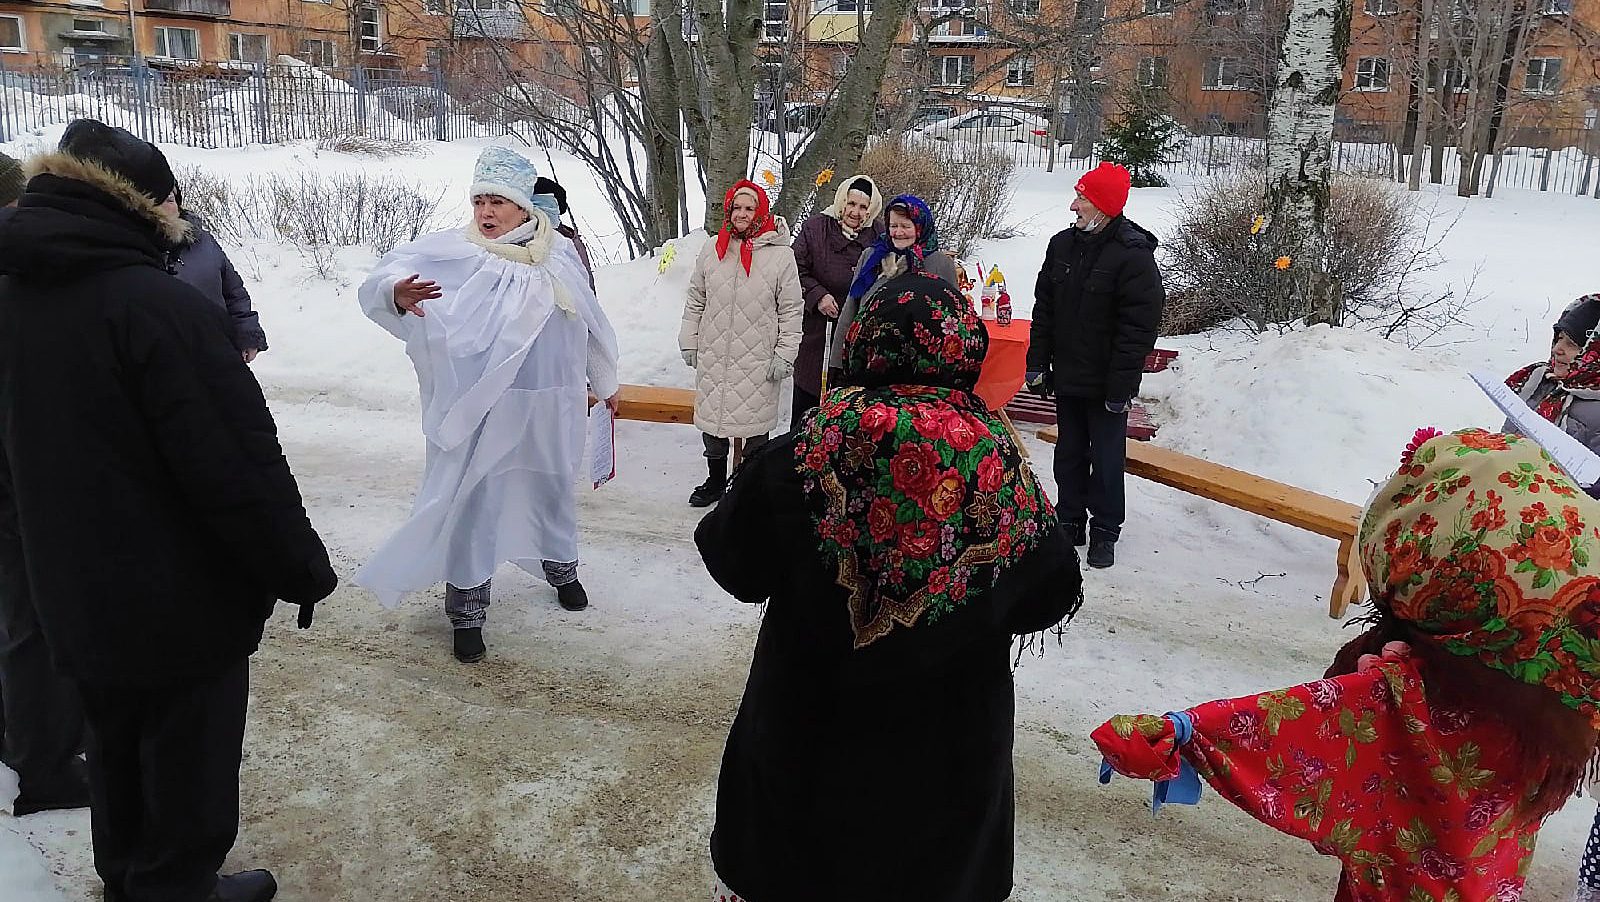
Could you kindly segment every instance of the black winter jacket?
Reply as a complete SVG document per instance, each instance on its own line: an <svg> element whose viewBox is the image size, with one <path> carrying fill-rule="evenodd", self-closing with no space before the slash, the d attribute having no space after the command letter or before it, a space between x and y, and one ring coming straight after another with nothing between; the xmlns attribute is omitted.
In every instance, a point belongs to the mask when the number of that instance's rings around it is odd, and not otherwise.
<svg viewBox="0 0 1600 902"><path fill-rule="evenodd" d="M1137 395L1145 360L1156 342L1165 296L1161 274L1153 255L1158 242L1153 234L1120 215L1095 234L1069 228L1052 237L1037 281L1028 357L1029 372L1054 371L1053 387L1058 395L1124 402Z"/></svg>
<svg viewBox="0 0 1600 902"><path fill-rule="evenodd" d="M846 593L823 558L801 486L791 434L769 442L747 459L722 501L695 530L697 544L711 576L737 600L767 604L739 712L730 731L719 776L711 851L716 873L732 890L761 902L869 899L884 902L1002 902L1012 891L1014 831L1012 635L1047 629L1067 615L1082 588L1075 550L1059 526L1026 558L1004 572L988 593L930 628L898 629L862 649L854 649Z"/></svg>
<svg viewBox="0 0 1600 902"><path fill-rule="evenodd" d="M157 685L204 673L251 655L276 598L307 605L329 595L337 584L326 551L308 520L259 386L230 341L231 328L224 310L167 272L163 258L182 229L128 183L94 164L61 154L42 157L19 207L0 211L0 591L15 591L25 583L11 570L19 560L51 654L60 670L84 682Z"/></svg>
<svg viewBox="0 0 1600 902"><path fill-rule="evenodd" d="M190 232L173 253L171 263L179 279L196 288L205 296L226 309L232 321L231 337L235 348L240 351L252 350L265 351L268 346L258 315L253 309L250 294L226 253L198 216L185 211L182 218L190 225Z"/></svg>

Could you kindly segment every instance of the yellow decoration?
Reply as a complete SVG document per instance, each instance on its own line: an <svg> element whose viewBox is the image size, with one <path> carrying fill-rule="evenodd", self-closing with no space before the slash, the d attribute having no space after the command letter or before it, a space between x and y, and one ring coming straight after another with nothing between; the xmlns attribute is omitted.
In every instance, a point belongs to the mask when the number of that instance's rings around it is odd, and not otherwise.
<svg viewBox="0 0 1600 902"><path fill-rule="evenodd" d="M775 187L777 183L777 180L774 174L771 170L763 170L762 175L768 187Z"/></svg>
<svg viewBox="0 0 1600 902"><path fill-rule="evenodd" d="M664 274L671 265L676 255L676 248L674 244L669 243L664 246L662 252L661 259L658 265L658 274Z"/></svg>
<svg viewBox="0 0 1600 902"><path fill-rule="evenodd" d="M988 276L985 282L986 286L1004 285L1005 281L1004 277L998 266L991 268Z"/></svg>
<svg viewBox="0 0 1600 902"><path fill-rule="evenodd" d="M1290 257L1286 256L1281 256L1274 261L1274 265L1277 269L1282 270L1289 268L1292 262Z"/></svg>
<svg viewBox="0 0 1600 902"><path fill-rule="evenodd" d="M835 172L831 169L825 169L818 175L815 183L817 187L821 187L831 181Z"/></svg>
<svg viewBox="0 0 1600 902"><path fill-rule="evenodd" d="M1266 224L1266 216L1257 216L1251 228L1251 234L1254 235L1259 234L1264 228Z"/></svg>

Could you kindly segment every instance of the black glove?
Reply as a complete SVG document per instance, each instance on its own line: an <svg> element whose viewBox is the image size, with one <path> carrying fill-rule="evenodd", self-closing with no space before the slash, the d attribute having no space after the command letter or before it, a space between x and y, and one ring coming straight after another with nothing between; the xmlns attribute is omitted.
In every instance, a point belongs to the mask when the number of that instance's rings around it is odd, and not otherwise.
<svg viewBox="0 0 1600 902"><path fill-rule="evenodd" d="M1118 415L1127 413L1131 407L1131 401L1127 400L1117 401L1106 400L1105 404L1105 408L1107 412Z"/></svg>
<svg viewBox="0 0 1600 902"><path fill-rule="evenodd" d="M307 629L312 625L314 613L315 603L308 602L300 605L297 620L297 628L302 629Z"/></svg>
<svg viewBox="0 0 1600 902"><path fill-rule="evenodd" d="M1027 372L1025 386L1029 391L1043 398L1047 398L1053 395L1049 370Z"/></svg>

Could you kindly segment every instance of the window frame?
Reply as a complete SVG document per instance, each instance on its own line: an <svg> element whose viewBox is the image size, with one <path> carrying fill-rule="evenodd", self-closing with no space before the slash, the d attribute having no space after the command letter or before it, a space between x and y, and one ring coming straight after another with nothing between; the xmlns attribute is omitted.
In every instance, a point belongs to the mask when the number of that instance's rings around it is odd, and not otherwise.
<svg viewBox="0 0 1600 902"><path fill-rule="evenodd" d="M1202 74L1202 90L1215 91L1228 91L1245 90L1242 69L1243 58L1234 56L1221 55L1209 57L1206 62ZM1226 64L1231 62L1232 81L1225 83L1222 79L1226 69Z"/></svg>
<svg viewBox="0 0 1600 902"><path fill-rule="evenodd" d="M322 38L309 38L301 40L301 56L305 58L307 63L314 67L327 69L338 68L338 46L333 40ZM316 45L314 54L312 45Z"/></svg>
<svg viewBox="0 0 1600 902"><path fill-rule="evenodd" d="M1549 96L1561 93L1561 83L1565 67L1565 59L1561 57L1530 57L1525 68L1524 93ZM1540 73L1540 87L1533 87L1533 71L1535 63L1539 63ZM1549 64L1555 63L1553 78L1549 70ZM1553 81L1553 84L1546 84Z"/></svg>
<svg viewBox="0 0 1600 902"><path fill-rule="evenodd" d="M27 52L27 35L26 22L23 16L19 14L0 13L0 18L12 20L16 22L17 40L16 45L0 45L0 50L8 51Z"/></svg>
<svg viewBox="0 0 1600 902"><path fill-rule="evenodd" d="M1368 15L1376 17L1384 17L1397 15L1399 11L1399 0L1365 0L1363 7L1363 12Z"/></svg>
<svg viewBox="0 0 1600 902"><path fill-rule="evenodd" d="M1023 54L1013 54L1006 62L1006 86L1016 88L1037 87L1037 61L1031 56ZM1014 73L1017 77L1013 78Z"/></svg>
<svg viewBox="0 0 1600 902"><path fill-rule="evenodd" d="M1372 55L1358 58L1353 73L1352 90L1365 93L1385 93L1389 91L1391 82L1392 66L1389 57ZM1378 77L1381 73L1381 85Z"/></svg>
<svg viewBox="0 0 1600 902"><path fill-rule="evenodd" d="M1170 87L1170 61L1168 57L1163 55L1152 55L1139 58L1134 78L1139 87L1149 89L1164 89ZM1146 64L1150 64L1151 74L1160 76L1155 78L1147 78Z"/></svg>
<svg viewBox="0 0 1600 902"><path fill-rule="evenodd" d="M790 7L788 0L761 0L761 17L762 36L763 40L782 41L787 40L791 32ZM782 13L781 18L772 18L773 7L781 7Z"/></svg>
<svg viewBox="0 0 1600 902"><path fill-rule="evenodd" d="M380 53L383 49L383 6L369 3L358 6L356 12L357 53ZM372 32L370 38L366 31L369 24L366 17L368 13L372 14L371 26Z"/></svg>
<svg viewBox="0 0 1600 902"><path fill-rule="evenodd" d="M254 63L264 65L270 61L271 53L271 41L269 33L263 32L228 32L228 52L230 61ZM259 59L249 59L243 56L242 38L260 38L261 55Z"/></svg>
<svg viewBox="0 0 1600 902"><path fill-rule="evenodd" d="M169 26L159 25L153 27L153 35L158 51L155 55L161 58L186 61L199 61L202 57L200 42L200 34L198 29L179 26ZM179 56L171 53L171 33L186 32L191 36L194 56Z"/></svg>
<svg viewBox="0 0 1600 902"><path fill-rule="evenodd" d="M938 71L932 82L937 87L962 87L969 86L975 81L976 65L976 58L974 54L941 54L930 58ZM953 81L946 79L951 60L956 60L957 79Z"/></svg>
<svg viewBox="0 0 1600 902"><path fill-rule="evenodd" d="M1030 19L1038 17L1041 11L1041 0L1007 0L1006 6L1009 14L1015 18L1025 18ZM1031 10L1017 8L1020 6L1031 6Z"/></svg>

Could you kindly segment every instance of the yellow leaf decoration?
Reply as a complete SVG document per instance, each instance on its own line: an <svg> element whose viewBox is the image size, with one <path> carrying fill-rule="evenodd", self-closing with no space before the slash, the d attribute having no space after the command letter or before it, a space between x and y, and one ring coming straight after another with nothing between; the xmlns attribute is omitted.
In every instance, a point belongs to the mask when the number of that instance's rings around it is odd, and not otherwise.
<svg viewBox="0 0 1600 902"><path fill-rule="evenodd" d="M775 187L777 183L777 180L774 174L771 170L763 170L762 176L768 187Z"/></svg>
<svg viewBox="0 0 1600 902"><path fill-rule="evenodd" d="M1257 235L1265 228L1266 222L1266 216L1257 216L1254 221L1250 231L1252 235Z"/></svg>
<svg viewBox="0 0 1600 902"><path fill-rule="evenodd" d="M830 182L834 176L834 170L830 169L825 169L818 175L815 183L818 188Z"/></svg>
<svg viewBox="0 0 1600 902"><path fill-rule="evenodd" d="M658 265L658 274L664 274L671 265L676 255L676 248L674 244L668 242L662 250L661 259Z"/></svg>
<svg viewBox="0 0 1600 902"><path fill-rule="evenodd" d="M1274 267L1280 270L1284 270L1290 267L1292 263L1291 257L1286 256L1281 256L1274 261Z"/></svg>

